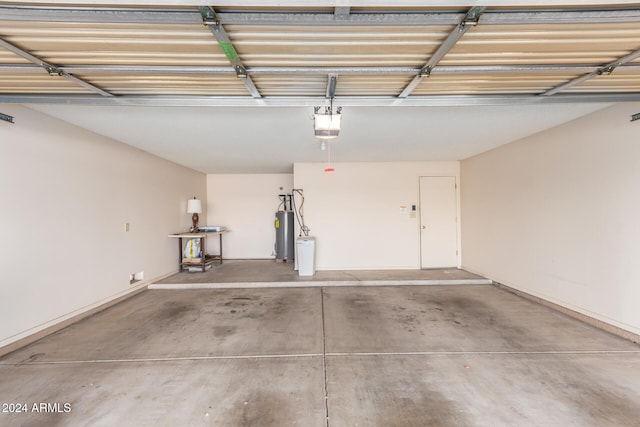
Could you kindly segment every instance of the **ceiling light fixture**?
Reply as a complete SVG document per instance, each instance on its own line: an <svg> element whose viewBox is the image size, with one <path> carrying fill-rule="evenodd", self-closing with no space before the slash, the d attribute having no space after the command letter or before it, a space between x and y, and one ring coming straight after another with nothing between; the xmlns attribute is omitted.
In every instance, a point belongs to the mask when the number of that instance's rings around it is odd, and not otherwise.
<svg viewBox="0 0 640 427"><path fill-rule="evenodd" d="M341 126L341 113L342 107L338 107L334 112L333 106L324 107L324 112L322 107L314 107L314 129L316 138L323 140L328 140L335 139L339 134Z"/></svg>

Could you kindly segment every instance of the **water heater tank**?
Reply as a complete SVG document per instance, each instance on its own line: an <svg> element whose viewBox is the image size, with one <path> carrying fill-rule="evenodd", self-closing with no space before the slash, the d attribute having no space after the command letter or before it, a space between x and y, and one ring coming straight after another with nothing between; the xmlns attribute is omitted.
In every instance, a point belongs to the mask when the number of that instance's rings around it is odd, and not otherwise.
<svg viewBox="0 0 640 427"><path fill-rule="evenodd" d="M276 243L275 248L276 256L276 260L293 260L294 258L295 247L294 230L294 211L278 211L276 214L275 226L276 232Z"/></svg>

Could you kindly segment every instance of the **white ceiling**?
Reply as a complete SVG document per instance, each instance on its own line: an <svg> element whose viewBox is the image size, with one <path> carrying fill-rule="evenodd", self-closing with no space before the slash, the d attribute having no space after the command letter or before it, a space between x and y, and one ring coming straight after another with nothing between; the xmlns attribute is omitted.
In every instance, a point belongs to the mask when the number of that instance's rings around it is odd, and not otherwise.
<svg viewBox="0 0 640 427"><path fill-rule="evenodd" d="M295 162L327 162L327 152L320 150L318 141L314 137L311 107L158 107L32 105L28 107L204 173L290 173ZM332 162L436 161L441 160L461 160L550 128L606 107L609 103L442 107L344 107L342 131L331 149Z"/></svg>

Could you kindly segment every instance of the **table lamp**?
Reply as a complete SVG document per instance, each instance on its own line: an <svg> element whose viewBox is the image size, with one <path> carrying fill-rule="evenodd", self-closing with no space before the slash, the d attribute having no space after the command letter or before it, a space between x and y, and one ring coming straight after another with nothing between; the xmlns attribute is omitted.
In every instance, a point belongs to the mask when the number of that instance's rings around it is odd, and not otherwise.
<svg viewBox="0 0 640 427"><path fill-rule="evenodd" d="M187 211L188 213L192 214L192 220L193 224L191 232L198 232L199 213L202 213L202 206L201 201L195 198L188 200Z"/></svg>

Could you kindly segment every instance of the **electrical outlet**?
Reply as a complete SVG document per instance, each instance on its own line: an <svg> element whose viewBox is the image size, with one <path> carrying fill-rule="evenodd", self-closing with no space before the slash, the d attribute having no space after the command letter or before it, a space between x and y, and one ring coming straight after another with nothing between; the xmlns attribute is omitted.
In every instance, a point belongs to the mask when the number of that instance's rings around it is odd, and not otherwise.
<svg viewBox="0 0 640 427"><path fill-rule="evenodd" d="M144 280L144 271L141 272L129 274L129 281L130 285L132 285Z"/></svg>

